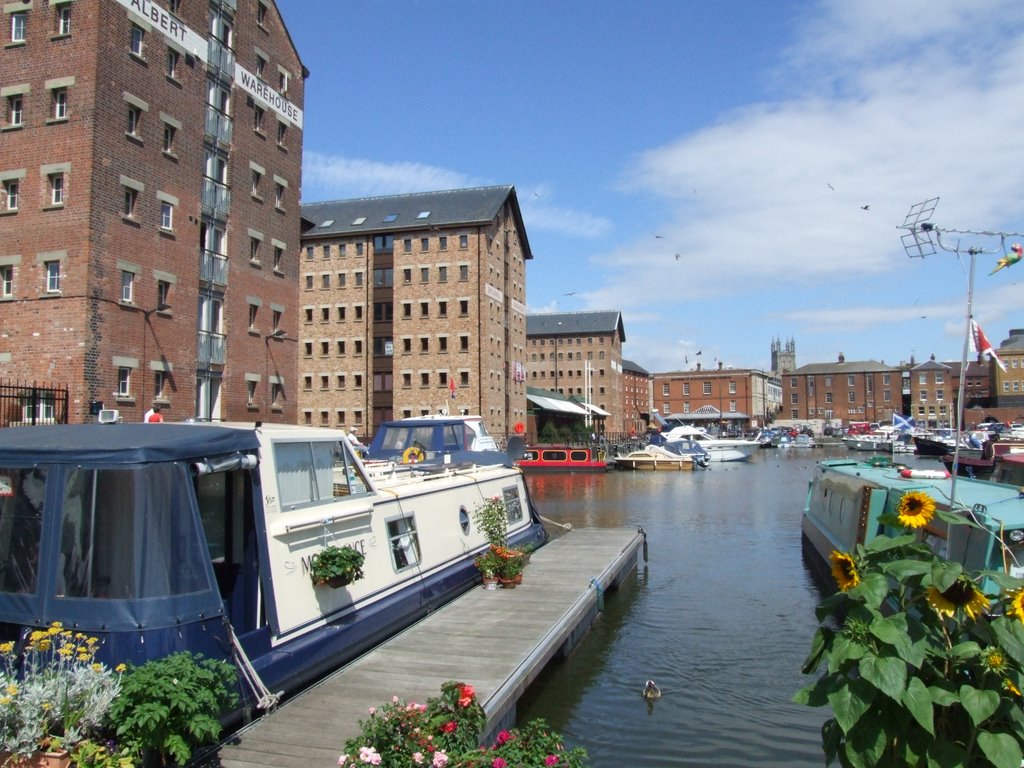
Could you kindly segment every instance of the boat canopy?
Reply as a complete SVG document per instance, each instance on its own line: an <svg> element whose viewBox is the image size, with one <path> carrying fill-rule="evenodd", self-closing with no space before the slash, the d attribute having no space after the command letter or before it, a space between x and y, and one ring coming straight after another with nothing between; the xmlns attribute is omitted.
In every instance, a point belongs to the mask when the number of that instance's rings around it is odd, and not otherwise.
<svg viewBox="0 0 1024 768"><path fill-rule="evenodd" d="M575 403L568 400L564 400L528 393L527 399L541 409L584 416L588 416L588 410Z"/></svg>
<svg viewBox="0 0 1024 768"><path fill-rule="evenodd" d="M86 425L23 427L0 430L0 622L40 627L57 619L85 630L141 631L191 623L224 613L204 532L196 485L219 472L257 466L259 443L255 430L188 424Z"/></svg>

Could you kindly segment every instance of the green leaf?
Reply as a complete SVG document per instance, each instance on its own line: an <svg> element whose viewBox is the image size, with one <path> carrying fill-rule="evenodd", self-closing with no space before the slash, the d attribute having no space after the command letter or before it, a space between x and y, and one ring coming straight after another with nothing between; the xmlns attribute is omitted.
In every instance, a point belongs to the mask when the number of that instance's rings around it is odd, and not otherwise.
<svg viewBox="0 0 1024 768"><path fill-rule="evenodd" d="M946 560L936 559L932 562L931 573L931 584L942 593L951 586L963 572L962 566L958 563Z"/></svg>
<svg viewBox="0 0 1024 768"><path fill-rule="evenodd" d="M843 633L836 637L829 655L829 667L830 671L835 671L841 667L844 662L860 660L869 650L863 644L852 639Z"/></svg>
<svg viewBox="0 0 1024 768"><path fill-rule="evenodd" d="M928 768L961 768L966 765L966 755L963 748L947 741L937 740L932 743L928 750Z"/></svg>
<svg viewBox="0 0 1024 768"><path fill-rule="evenodd" d="M886 573L901 581L911 577L921 576L929 572L930 566L928 563L917 560L907 560L906 559L884 564L881 567Z"/></svg>
<svg viewBox="0 0 1024 768"><path fill-rule="evenodd" d="M1019 665L1024 665L1024 627L1019 620L1001 617L994 620L990 625L999 642L1000 647Z"/></svg>
<svg viewBox="0 0 1024 768"><path fill-rule="evenodd" d="M822 657L826 651L832 636L832 631L825 628L819 628L812 639L812 644L810 652L805 660L801 670L803 674L809 674L814 672L820 663Z"/></svg>
<svg viewBox="0 0 1024 768"><path fill-rule="evenodd" d="M1003 733L996 734L985 732L979 732L977 739L978 743L988 760L998 768L1019 768L1024 758L1019 744L1013 736Z"/></svg>
<svg viewBox="0 0 1024 768"><path fill-rule="evenodd" d="M898 536L878 536L873 539L864 546L865 552L877 553L886 552L893 549L913 544L916 540L916 536L912 534L907 534Z"/></svg>
<svg viewBox="0 0 1024 768"><path fill-rule="evenodd" d="M865 712L869 710L875 695L875 689L864 681L854 679L827 697L839 725L843 732L849 734Z"/></svg>
<svg viewBox="0 0 1024 768"><path fill-rule="evenodd" d="M883 642L894 646L898 645L901 641L905 641L908 628L906 618L904 614L895 614L878 618L873 621L870 627L871 634Z"/></svg>
<svg viewBox="0 0 1024 768"><path fill-rule="evenodd" d="M945 686L949 684L944 681L942 685L932 685L928 687L929 694L932 701L935 705L947 707L959 702L959 697L956 692Z"/></svg>
<svg viewBox="0 0 1024 768"><path fill-rule="evenodd" d="M878 609L889 594L889 581L882 573L872 573L865 576L862 582L850 592L856 594L864 600L866 606L870 608Z"/></svg>
<svg viewBox="0 0 1024 768"><path fill-rule="evenodd" d="M978 727L995 712L998 707L1000 698L998 693L994 691L980 690L964 684L959 690L961 704L970 716L975 726Z"/></svg>
<svg viewBox="0 0 1024 768"><path fill-rule="evenodd" d="M976 641L966 641L957 644L950 649L951 656L961 661L966 661L977 658L981 653L981 647Z"/></svg>
<svg viewBox="0 0 1024 768"><path fill-rule="evenodd" d="M893 656L877 656L863 659L860 663L859 667L862 677L895 701L901 701L907 682L907 672L906 663L900 658Z"/></svg>
<svg viewBox="0 0 1024 768"><path fill-rule="evenodd" d="M913 677L908 684L902 699L904 705L921 727L925 729L929 734L934 735L933 708L933 703L927 687L919 678Z"/></svg>

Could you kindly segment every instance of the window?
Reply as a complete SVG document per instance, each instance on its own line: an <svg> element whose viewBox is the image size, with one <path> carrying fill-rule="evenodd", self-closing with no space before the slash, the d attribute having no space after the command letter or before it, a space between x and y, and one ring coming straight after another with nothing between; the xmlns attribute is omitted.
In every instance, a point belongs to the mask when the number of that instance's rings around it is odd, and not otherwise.
<svg viewBox="0 0 1024 768"><path fill-rule="evenodd" d="M261 79L265 79L265 71L267 63L267 59L261 55L257 54L256 58L255 75Z"/></svg>
<svg viewBox="0 0 1024 768"><path fill-rule="evenodd" d="M16 211L19 206L19 194L20 188L19 181L15 180L8 180L3 183L4 188L5 208L8 211Z"/></svg>
<svg viewBox="0 0 1024 768"><path fill-rule="evenodd" d="M272 315L272 332L279 330L282 314L280 310L273 310Z"/></svg>
<svg viewBox="0 0 1024 768"><path fill-rule="evenodd" d="M290 77L289 73L283 70L279 70L279 90L281 94L286 94L288 90L290 82Z"/></svg>
<svg viewBox="0 0 1024 768"><path fill-rule="evenodd" d="M157 307L159 311L162 307L163 308L162 312L170 309L170 294L171 282L164 280L158 280L157 285Z"/></svg>
<svg viewBox="0 0 1024 768"><path fill-rule="evenodd" d="M429 267L420 267L420 283L427 283L429 280Z"/></svg>
<svg viewBox="0 0 1024 768"><path fill-rule="evenodd" d="M468 316L469 312L469 301L464 299L459 301L459 314L462 318Z"/></svg>
<svg viewBox="0 0 1024 768"><path fill-rule="evenodd" d="M173 219L174 207L172 203L166 202L161 202L161 221L160 225L161 229L168 231L173 230Z"/></svg>
<svg viewBox="0 0 1024 768"><path fill-rule="evenodd" d="M172 48L168 48L166 59L166 68L165 72L167 79L176 80L178 75L178 70L180 58L180 54Z"/></svg>
<svg viewBox="0 0 1024 768"><path fill-rule="evenodd" d="M63 173L55 173L48 176L51 205L57 206L65 203L65 182Z"/></svg>
<svg viewBox="0 0 1024 768"><path fill-rule="evenodd" d="M321 275L321 289L330 289L330 273L325 273Z"/></svg>
<svg viewBox="0 0 1024 768"><path fill-rule="evenodd" d="M23 12L16 12L11 14L10 18L11 24L11 32L10 39L12 43L24 43L26 39L26 22L27 14Z"/></svg>
<svg viewBox="0 0 1024 768"><path fill-rule="evenodd" d="M275 199L275 207L279 208L283 208L284 204L285 186L277 181L275 185L274 195Z"/></svg>
<svg viewBox="0 0 1024 768"><path fill-rule="evenodd" d="M468 248L468 235L462 234L459 238L459 245L460 249L464 249Z"/></svg>
<svg viewBox="0 0 1024 768"><path fill-rule="evenodd" d="M167 123L164 124L163 139L163 152L167 154L174 154L175 144L177 129L174 125Z"/></svg>
<svg viewBox="0 0 1024 768"><path fill-rule="evenodd" d="M267 13L267 8L266 4L262 2L258 2L257 7L257 23L261 28L265 25Z"/></svg>
<svg viewBox="0 0 1024 768"><path fill-rule="evenodd" d="M132 271L123 270L122 273L121 301L124 303L133 303L135 275Z"/></svg>
<svg viewBox="0 0 1024 768"><path fill-rule="evenodd" d="M144 57L144 45L145 31L137 25L133 24L131 29L130 50L131 54L140 58Z"/></svg>
<svg viewBox="0 0 1024 768"><path fill-rule="evenodd" d="M259 263L260 259L260 248L261 242L259 238L250 236L250 253L249 260L254 263Z"/></svg>
<svg viewBox="0 0 1024 768"><path fill-rule="evenodd" d="M459 265L459 281L467 281L469 278L469 265Z"/></svg>
<svg viewBox="0 0 1024 768"><path fill-rule="evenodd" d="M265 112L263 108L258 105L254 106L253 128L256 133L264 133L264 128Z"/></svg>
<svg viewBox="0 0 1024 768"><path fill-rule="evenodd" d="M127 367L118 367L118 377L117 396L123 398L131 397L131 368Z"/></svg>
<svg viewBox="0 0 1024 768"><path fill-rule="evenodd" d="M287 133L287 124L278 121L277 130L277 145L282 148L285 148L286 146L285 142Z"/></svg>
<svg viewBox="0 0 1024 768"><path fill-rule="evenodd" d="M712 394L711 382L702 382L702 387L703 395L707 396Z"/></svg>
<svg viewBox="0 0 1024 768"><path fill-rule="evenodd" d="M257 382L252 380L246 381L247 389L247 405L251 406L255 405Z"/></svg>
<svg viewBox="0 0 1024 768"><path fill-rule="evenodd" d="M66 5L57 7L55 22L55 32L57 36L66 36L71 34L71 8Z"/></svg>
<svg viewBox="0 0 1024 768"><path fill-rule="evenodd" d="M141 124L142 114L142 110L137 106L133 105L129 105L127 115L127 120L126 133L130 136L138 138Z"/></svg>
<svg viewBox="0 0 1024 768"><path fill-rule="evenodd" d="M57 88L52 90L52 118L55 120L66 120L68 117L68 92L66 88Z"/></svg>
<svg viewBox="0 0 1024 768"><path fill-rule="evenodd" d="M442 300L438 302L438 316L442 318L447 317L447 301Z"/></svg>
<svg viewBox="0 0 1024 768"><path fill-rule="evenodd" d="M61 288L60 261L46 261L44 266L46 277L46 293L59 293Z"/></svg>
<svg viewBox="0 0 1024 768"><path fill-rule="evenodd" d="M423 237L420 241L421 251L427 251L429 248L429 238Z"/></svg>
<svg viewBox="0 0 1024 768"><path fill-rule="evenodd" d="M447 266L438 266L438 276L439 282L447 282L448 276L448 270Z"/></svg>
<svg viewBox="0 0 1024 768"><path fill-rule="evenodd" d="M5 266L0 268L0 297L9 298L13 296L14 266Z"/></svg>
<svg viewBox="0 0 1024 768"><path fill-rule="evenodd" d="M7 123L9 127L17 127L23 125L23 99L21 95L13 95L8 97L7 102Z"/></svg>
<svg viewBox="0 0 1024 768"><path fill-rule="evenodd" d="M439 250L447 250L447 236L440 236L438 239L438 244Z"/></svg>
<svg viewBox="0 0 1024 768"><path fill-rule="evenodd" d="M262 178L262 172L256 169L251 169L251 196L258 199L260 198L260 185Z"/></svg>
<svg viewBox="0 0 1024 768"><path fill-rule="evenodd" d="M124 206L123 215L130 218L133 217L136 208L138 193L135 189L124 187Z"/></svg>
<svg viewBox="0 0 1024 768"><path fill-rule="evenodd" d="M282 271L282 266L284 251L282 247L274 245L273 254L273 269L278 272Z"/></svg>

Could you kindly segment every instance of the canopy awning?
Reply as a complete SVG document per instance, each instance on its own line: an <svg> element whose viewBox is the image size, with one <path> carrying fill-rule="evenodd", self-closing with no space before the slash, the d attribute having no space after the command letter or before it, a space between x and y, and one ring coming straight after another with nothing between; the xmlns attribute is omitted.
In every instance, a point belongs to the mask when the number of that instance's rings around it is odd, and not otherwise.
<svg viewBox="0 0 1024 768"><path fill-rule="evenodd" d="M591 415L601 417L607 417L611 415L610 413L593 404L585 402L580 402L579 405L591 413Z"/></svg>
<svg viewBox="0 0 1024 768"><path fill-rule="evenodd" d="M589 411L567 400L561 400L528 393L526 398L537 407L546 410L583 416L587 416Z"/></svg>

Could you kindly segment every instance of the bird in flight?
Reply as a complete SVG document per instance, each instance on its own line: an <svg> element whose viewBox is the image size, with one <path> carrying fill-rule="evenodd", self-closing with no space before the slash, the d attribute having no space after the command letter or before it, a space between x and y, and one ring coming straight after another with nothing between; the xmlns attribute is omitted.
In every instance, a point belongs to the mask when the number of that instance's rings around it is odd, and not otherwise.
<svg viewBox="0 0 1024 768"><path fill-rule="evenodd" d="M576 295L577 292L573 291L569 291L571 292L567 292L563 295L568 296Z"/></svg>
<svg viewBox="0 0 1024 768"><path fill-rule="evenodd" d="M652 233L653 236L657 239L663 239L663 236L659 234Z"/></svg>
<svg viewBox="0 0 1024 768"><path fill-rule="evenodd" d="M828 188L833 191L835 191L835 189L831 183L827 183Z"/></svg>
<svg viewBox="0 0 1024 768"><path fill-rule="evenodd" d="M866 211L869 210L870 206L871 205L866 204L861 206L861 209Z"/></svg>
<svg viewBox="0 0 1024 768"><path fill-rule="evenodd" d="M675 260L680 260L680 255L681 254L677 253L675 255Z"/></svg>

